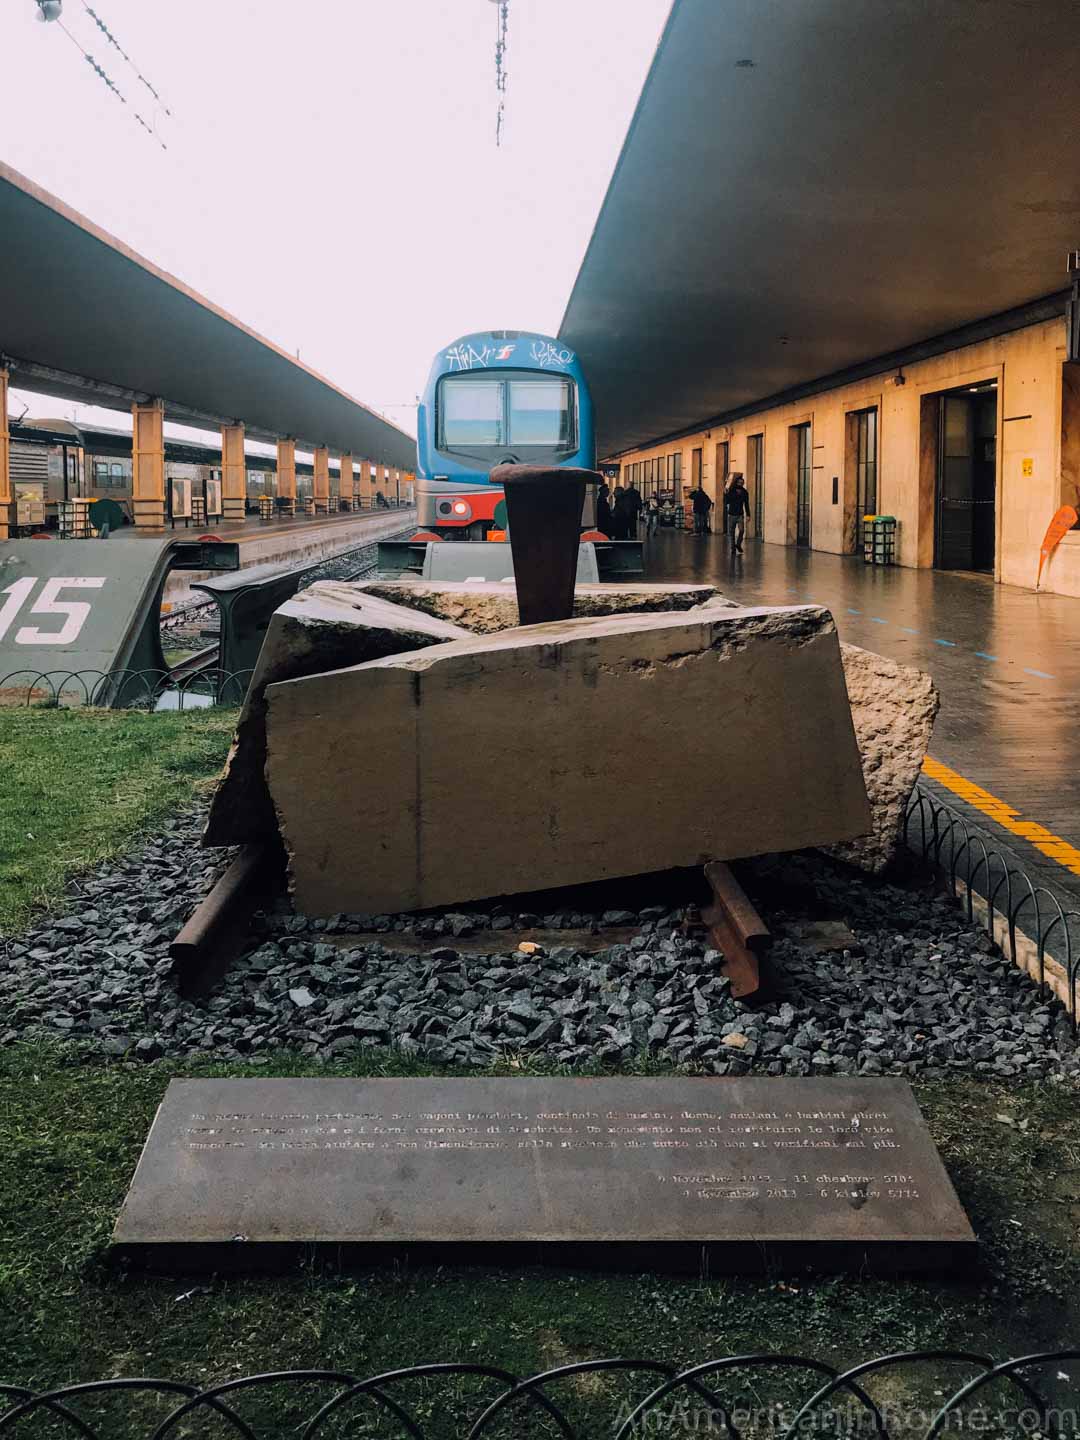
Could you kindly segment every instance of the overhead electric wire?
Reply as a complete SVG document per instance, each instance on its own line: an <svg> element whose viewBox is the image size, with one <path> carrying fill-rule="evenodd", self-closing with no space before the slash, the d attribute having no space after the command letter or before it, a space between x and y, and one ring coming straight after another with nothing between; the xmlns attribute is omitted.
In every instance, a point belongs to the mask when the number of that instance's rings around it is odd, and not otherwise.
<svg viewBox="0 0 1080 1440"><path fill-rule="evenodd" d="M86 0L82 0L83 7L101 32L124 59L164 111L166 115L172 118L172 113L155 88L141 72L136 64L122 47L105 22Z"/></svg>
<svg viewBox="0 0 1080 1440"><path fill-rule="evenodd" d="M112 93L125 105L129 104L127 98L99 63L82 45L60 20L56 20L57 24ZM168 148L153 128L134 107L130 107L136 121L164 150Z"/></svg>
<svg viewBox="0 0 1080 1440"><path fill-rule="evenodd" d="M496 125L496 142L497 148L501 146L501 135L504 123L506 90L508 77L504 65L504 61L507 47L508 15L509 0L497 0L497 36L495 53L496 67L496 84L498 99Z"/></svg>

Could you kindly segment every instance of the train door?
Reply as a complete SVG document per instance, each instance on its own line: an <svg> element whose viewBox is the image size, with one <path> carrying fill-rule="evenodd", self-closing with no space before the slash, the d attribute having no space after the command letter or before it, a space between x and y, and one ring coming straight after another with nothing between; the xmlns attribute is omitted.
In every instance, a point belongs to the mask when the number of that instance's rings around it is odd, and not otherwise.
<svg viewBox="0 0 1080 1440"><path fill-rule="evenodd" d="M997 382L984 385L939 395L935 544L935 565L939 568L994 572L996 537L997 427Z"/></svg>

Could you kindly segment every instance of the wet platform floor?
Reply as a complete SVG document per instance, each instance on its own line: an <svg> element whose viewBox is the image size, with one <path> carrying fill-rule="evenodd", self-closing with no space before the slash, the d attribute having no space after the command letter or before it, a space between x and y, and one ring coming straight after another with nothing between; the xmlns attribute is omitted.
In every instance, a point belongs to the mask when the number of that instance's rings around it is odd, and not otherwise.
<svg viewBox="0 0 1080 1440"><path fill-rule="evenodd" d="M995 584L989 576L865 565L861 559L747 540L744 554L732 556L723 537L663 530L646 542L646 579L714 583L727 597L749 604L818 603L831 609L843 640L931 672L941 694L941 706L930 757L946 768L932 788L942 788L947 802L969 812L1031 872L1080 904L1080 713L1080 600ZM951 779L949 771L989 793L990 801Z"/></svg>

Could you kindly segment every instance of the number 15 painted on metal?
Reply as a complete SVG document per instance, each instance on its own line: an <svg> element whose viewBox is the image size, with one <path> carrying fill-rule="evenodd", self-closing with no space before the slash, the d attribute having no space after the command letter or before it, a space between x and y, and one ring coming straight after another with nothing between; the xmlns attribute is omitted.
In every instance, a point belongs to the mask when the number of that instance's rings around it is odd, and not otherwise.
<svg viewBox="0 0 1080 1440"><path fill-rule="evenodd" d="M60 615L65 617L60 630L46 630L36 626L23 625L16 631L13 638L16 645L69 645L77 639L91 611L91 603L80 601L65 601L57 598L63 589L100 589L106 584L106 577L54 577L43 582L41 592L29 609L31 615ZM37 582L37 577L29 576L15 581L0 591L0 596L7 596L0 608L0 639L2 641Z"/></svg>

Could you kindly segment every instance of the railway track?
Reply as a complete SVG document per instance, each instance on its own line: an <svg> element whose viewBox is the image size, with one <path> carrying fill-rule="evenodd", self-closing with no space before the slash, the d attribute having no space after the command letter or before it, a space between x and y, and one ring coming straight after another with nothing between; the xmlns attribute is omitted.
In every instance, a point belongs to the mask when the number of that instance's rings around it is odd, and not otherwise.
<svg viewBox="0 0 1080 1440"><path fill-rule="evenodd" d="M173 682L179 682L191 676L216 668L220 651L219 645L215 643L200 650L169 667L169 676Z"/></svg>
<svg viewBox="0 0 1080 1440"><path fill-rule="evenodd" d="M305 573L297 590L302 590L319 580L331 579L349 581L364 579L377 573L378 542L364 545L327 559ZM217 607L213 601L203 601L184 607L165 618L162 628L163 638L167 636L177 641L188 627L196 629L199 638L209 638L218 624ZM200 674L213 671L218 667L220 651L218 641L200 648L169 668L170 686L178 686ZM410 536L414 527L409 527L386 539L396 539ZM200 622L200 616L205 617L206 623Z"/></svg>

